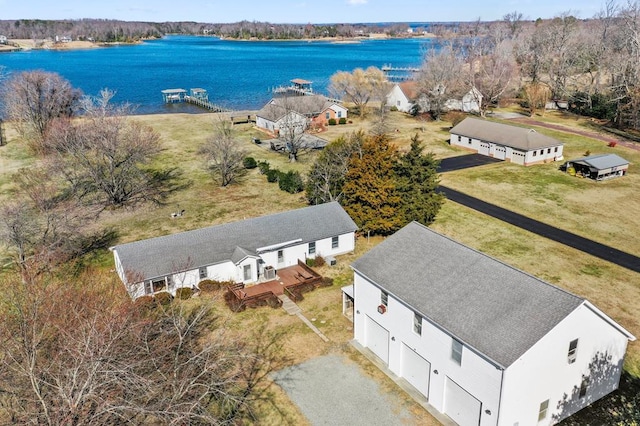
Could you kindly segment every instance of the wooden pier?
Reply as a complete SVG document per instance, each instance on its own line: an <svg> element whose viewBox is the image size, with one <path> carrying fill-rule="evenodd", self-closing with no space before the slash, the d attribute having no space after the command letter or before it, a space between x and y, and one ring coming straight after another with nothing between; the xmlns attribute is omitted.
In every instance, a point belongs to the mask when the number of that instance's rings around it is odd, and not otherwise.
<svg viewBox="0 0 640 426"><path fill-rule="evenodd" d="M414 75L420 71L420 68L414 67L394 67L390 64L384 64L381 69L385 74L389 81L402 81L409 80L413 79ZM391 74L393 73L401 73L399 74Z"/></svg>
<svg viewBox="0 0 640 426"><path fill-rule="evenodd" d="M185 89L170 89L162 90L163 99L165 103L179 103L186 102L208 110L214 112L230 112L231 110L212 103L208 98L208 94L206 90L201 88L192 88L189 92L189 95Z"/></svg>

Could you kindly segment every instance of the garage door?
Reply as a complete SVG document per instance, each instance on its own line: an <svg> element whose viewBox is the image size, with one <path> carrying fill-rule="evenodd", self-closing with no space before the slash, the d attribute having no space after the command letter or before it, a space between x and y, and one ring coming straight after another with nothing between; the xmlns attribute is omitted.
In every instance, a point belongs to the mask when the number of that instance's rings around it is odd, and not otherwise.
<svg viewBox="0 0 640 426"><path fill-rule="evenodd" d="M499 146L495 146L495 151L494 157L500 159L504 160L506 157L506 148L504 147Z"/></svg>
<svg viewBox="0 0 640 426"><path fill-rule="evenodd" d="M453 381L447 377L445 391L445 408L444 412L453 420L458 424L462 426L478 426L480 421L481 409L481 402L474 397Z"/></svg>
<svg viewBox="0 0 640 426"><path fill-rule="evenodd" d="M488 143L480 142L479 146L479 150L478 152L483 155L487 155L487 157L490 153L490 144Z"/></svg>
<svg viewBox="0 0 640 426"><path fill-rule="evenodd" d="M383 327L369 317L367 315L366 330L366 346L386 364L388 364L389 344L389 332Z"/></svg>
<svg viewBox="0 0 640 426"><path fill-rule="evenodd" d="M430 371L430 363L410 348L403 344L402 353L402 361L401 374L408 382L425 396L428 398Z"/></svg>

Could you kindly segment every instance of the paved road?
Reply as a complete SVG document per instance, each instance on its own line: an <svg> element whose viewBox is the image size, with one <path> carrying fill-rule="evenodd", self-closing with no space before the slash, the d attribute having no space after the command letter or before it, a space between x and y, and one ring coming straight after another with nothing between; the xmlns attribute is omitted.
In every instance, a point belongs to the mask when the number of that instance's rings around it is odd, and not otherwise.
<svg viewBox="0 0 640 426"><path fill-rule="evenodd" d="M393 394L383 391L373 379L364 375L357 364L345 358L333 354L312 359L303 363L281 370L272 375L275 381L299 408L313 426L325 425L329 426L340 425L366 426L408 424L416 421L406 409L398 410L397 401L393 401Z"/></svg>
<svg viewBox="0 0 640 426"><path fill-rule="evenodd" d="M604 260L608 261L636 272L640 272L640 258L636 256L591 240L549 225L497 206L447 187L440 185L439 189L448 199L526 230L584 252Z"/></svg>

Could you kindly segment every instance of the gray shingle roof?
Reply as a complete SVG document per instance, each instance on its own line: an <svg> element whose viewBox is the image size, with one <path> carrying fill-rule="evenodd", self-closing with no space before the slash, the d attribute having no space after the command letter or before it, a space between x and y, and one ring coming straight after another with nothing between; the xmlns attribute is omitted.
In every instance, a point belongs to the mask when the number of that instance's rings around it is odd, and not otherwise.
<svg viewBox="0 0 640 426"><path fill-rule="evenodd" d="M545 135L539 133L534 130L470 117L468 117L451 129L450 133L480 140L487 142L492 142L518 149L526 151L563 145L560 141Z"/></svg>
<svg viewBox="0 0 640 426"><path fill-rule="evenodd" d="M113 250L117 252L124 269L142 280L165 276L183 270L190 270L232 260L239 260L247 255L256 255L256 249L297 240L303 243L331 237L355 231L357 227L353 221L337 202L333 202L270 215L225 224L114 246Z"/></svg>
<svg viewBox="0 0 640 426"><path fill-rule="evenodd" d="M307 95L305 96L291 96L280 98L274 98L260 110L258 111L257 116L269 119L271 121L276 121L285 115L289 111L294 111L309 117L316 116L326 109L335 104L335 102L331 101L326 97L322 95Z"/></svg>
<svg viewBox="0 0 640 426"><path fill-rule="evenodd" d="M617 167L629 164L630 162L615 154L600 154L579 158L574 160L570 160L569 163L581 163L598 170L609 169L607 168Z"/></svg>
<svg viewBox="0 0 640 426"><path fill-rule="evenodd" d="M351 267L380 287L485 356L504 368L508 367L568 315L585 301L576 296L439 234L413 221L354 262Z"/></svg>

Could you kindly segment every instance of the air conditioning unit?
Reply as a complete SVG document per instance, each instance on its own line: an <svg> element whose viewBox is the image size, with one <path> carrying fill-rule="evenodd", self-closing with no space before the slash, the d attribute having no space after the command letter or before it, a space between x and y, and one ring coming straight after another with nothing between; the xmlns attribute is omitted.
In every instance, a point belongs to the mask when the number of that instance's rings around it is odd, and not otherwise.
<svg viewBox="0 0 640 426"><path fill-rule="evenodd" d="M387 308L387 306L382 304L380 305L379 305L377 309L378 313L383 314L386 312Z"/></svg>
<svg viewBox="0 0 640 426"><path fill-rule="evenodd" d="M276 271L274 267L272 266L266 266L264 270L264 278L267 280L274 280L276 277Z"/></svg>
<svg viewBox="0 0 640 426"><path fill-rule="evenodd" d="M327 256L325 259L326 263L330 266L334 266L337 264L337 260L332 256Z"/></svg>

